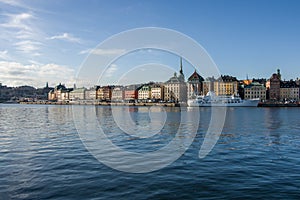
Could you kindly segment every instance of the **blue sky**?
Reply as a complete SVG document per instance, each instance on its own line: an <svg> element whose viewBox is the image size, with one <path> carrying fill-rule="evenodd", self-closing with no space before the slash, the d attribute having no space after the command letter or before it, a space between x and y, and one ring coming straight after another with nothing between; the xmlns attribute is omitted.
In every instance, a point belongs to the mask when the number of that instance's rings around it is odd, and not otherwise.
<svg viewBox="0 0 300 200"><path fill-rule="evenodd" d="M0 0L0 82L7 85L17 85L30 84L40 88L47 81L51 84L62 82L70 84L74 81L74 76L85 59L89 50L94 48L104 40L113 35L129 29L144 27L159 27L173 29L188 35L204 47L217 65L221 73L236 76L241 79L245 78L247 73L249 77L263 77L268 78L280 67L284 79L294 79L300 76L300 63L299 59L300 49L300 1L254 0L243 1L235 0L178 1L158 0L143 1L129 0L109 0L105 1L91 0L59 0L43 1L25 0L21 1L7 0ZM179 58L167 56L169 64L178 69L179 63ZM192 69L186 69L186 77L192 73ZM188 65L185 61L183 65Z"/></svg>

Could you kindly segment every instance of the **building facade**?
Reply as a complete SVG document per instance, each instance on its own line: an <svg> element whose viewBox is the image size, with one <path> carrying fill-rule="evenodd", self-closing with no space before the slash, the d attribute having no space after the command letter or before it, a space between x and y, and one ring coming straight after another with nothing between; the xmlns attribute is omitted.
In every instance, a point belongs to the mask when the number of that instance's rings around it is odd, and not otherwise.
<svg viewBox="0 0 300 200"><path fill-rule="evenodd" d="M225 75L226 76L222 76L215 81L214 84L214 90L217 96L223 96L237 95L238 93L238 87L239 83L237 79L236 78L231 76Z"/></svg>
<svg viewBox="0 0 300 200"><path fill-rule="evenodd" d="M152 100L155 101L165 100L164 99L164 86L161 84L155 84L151 86L151 95L150 95Z"/></svg>
<svg viewBox="0 0 300 200"><path fill-rule="evenodd" d="M256 82L252 82L244 87L244 98L247 99L253 99L258 98L262 101L265 101L266 99L266 87L262 84Z"/></svg>
<svg viewBox="0 0 300 200"><path fill-rule="evenodd" d="M86 88L77 88L75 89L69 93L69 99L72 101L85 100L85 94Z"/></svg>
<svg viewBox="0 0 300 200"><path fill-rule="evenodd" d="M112 91L112 101L115 102L122 102L124 99L124 88L121 86L116 86Z"/></svg>
<svg viewBox="0 0 300 200"><path fill-rule="evenodd" d="M141 86L139 85L128 85L130 86L126 86L124 89L124 101L127 102L136 102L138 98L138 90L139 90Z"/></svg>
<svg viewBox="0 0 300 200"><path fill-rule="evenodd" d="M151 89L150 85L143 85L142 87L138 89L138 99L139 101L143 101L150 100L151 98Z"/></svg>
<svg viewBox="0 0 300 200"><path fill-rule="evenodd" d="M295 81L291 80L289 81L282 81L280 85L280 100L283 101L299 101L299 96L300 90L299 86Z"/></svg>
<svg viewBox="0 0 300 200"><path fill-rule="evenodd" d="M107 102L111 101L112 91L113 87L111 86L103 86L98 88L96 93L96 97L98 101L107 101Z"/></svg>
<svg viewBox="0 0 300 200"><path fill-rule="evenodd" d="M96 100L96 94L99 87L96 86L85 90L85 100L89 100L92 101Z"/></svg>
<svg viewBox="0 0 300 200"><path fill-rule="evenodd" d="M170 102L176 102L183 103L187 102L187 87L184 76L183 72L182 59L181 57L180 62L180 67L179 76L177 76L177 73L174 73L174 76L164 83L165 88L164 89L164 100Z"/></svg>
<svg viewBox="0 0 300 200"><path fill-rule="evenodd" d="M268 81L266 82L266 86L268 93L268 95L270 100L280 100L280 90L281 76L279 68L277 71L277 75L276 73L272 74L272 75Z"/></svg>
<svg viewBox="0 0 300 200"><path fill-rule="evenodd" d="M202 83L202 89L203 95L206 95L208 92L213 91L214 91L214 82L217 80L213 77L209 77L205 79Z"/></svg>
<svg viewBox="0 0 300 200"><path fill-rule="evenodd" d="M63 102L68 101L70 100L69 95L69 94L73 89L68 88L64 87L66 86L64 85L60 83L60 84L55 87L54 89L49 91L48 96L48 100L53 101Z"/></svg>
<svg viewBox="0 0 300 200"><path fill-rule="evenodd" d="M192 99L195 98L195 97L203 94L203 81L204 81L203 77L198 74L195 69L193 74L188 78L187 85L187 97L188 99Z"/></svg>

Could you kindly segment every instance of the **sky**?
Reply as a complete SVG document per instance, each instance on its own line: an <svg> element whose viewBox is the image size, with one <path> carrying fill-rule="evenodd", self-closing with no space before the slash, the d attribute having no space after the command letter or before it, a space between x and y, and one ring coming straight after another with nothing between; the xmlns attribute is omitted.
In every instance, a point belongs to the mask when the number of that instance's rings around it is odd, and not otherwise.
<svg viewBox="0 0 300 200"><path fill-rule="evenodd" d="M0 0L0 83L10 86L29 85L36 87L43 87L47 81L52 86L62 82L71 87L76 80L76 76L87 59L92 50L104 41L114 35L132 29L147 27L157 27L171 29L184 34L193 39L203 47L216 64L221 74L226 74L238 77L239 79L252 78L268 78L279 68L284 79L295 79L300 76L300 2L296 0L283 1L277 0L191 0L184 1L174 0L141 0L53 0L49 1L45 0ZM154 81L166 81L174 72L179 70L179 56L164 52L144 50L135 52L135 56L123 57L111 64L106 73L106 77L123 77L138 66L144 67L154 62L160 64L164 73L158 73L159 67L153 68L152 72L148 68L146 80L150 79ZM190 63L184 60L184 71L187 78L194 70ZM97 51L103 56L114 53L114 51ZM107 84L115 84L117 79L109 78Z"/></svg>

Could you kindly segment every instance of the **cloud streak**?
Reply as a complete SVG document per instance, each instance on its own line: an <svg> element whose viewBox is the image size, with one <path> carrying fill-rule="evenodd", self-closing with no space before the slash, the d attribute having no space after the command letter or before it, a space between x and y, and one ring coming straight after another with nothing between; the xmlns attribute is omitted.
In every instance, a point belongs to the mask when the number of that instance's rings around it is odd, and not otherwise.
<svg viewBox="0 0 300 200"><path fill-rule="evenodd" d="M25 53L28 53L36 51L40 49L40 45L42 45L42 43L29 40L25 40L20 42L15 43L16 49ZM35 55L34 53L33 55ZM38 53L37 55L39 55Z"/></svg>
<svg viewBox="0 0 300 200"><path fill-rule="evenodd" d="M81 42L80 38L75 37L71 34L67 33L63 33L63 34L53 36L48 38L48 39L53 40L57 39L60 40L64 40L70 42L77 43L81 43Z"/></svg>
<svg viewBox="0 0 300 200"><path fill-rule="evenodd" d="M11 58L9 55L7 50L3 50L5 51L0 51L0 59L6 60L10 60Z"/></svg>
<svg viewBox="0 0 300 200"><path fill-rule="evenodd" d="M127 51L124 49L85 49L87 50L83 50L78 53L81 54L87 54L102 55L116 55L125 53Z"/></svg>
<svg viewBox="0 0 300 200"><path fill-rule="evenodd" d="M35 23L31 20L35 19L34 15L31 13L20 13L18 14L10 14L4 15L7 17L7 21L4 23L0 24L0 26L6 34L1 36L3 40L7 40L15 43L12 43L16 50L20 52L32 55L39 55L40 53L36 51L40 50L40 46L42 45L41 38L39 34L41 33L37 27L36 29Z"/></svg>
<svg viewBox="0 0 300 200"><path fill-rule="evenodd" d="M118 70L118 66L115 64L111 64L110 66L105 72L104 76L107 77L112 77L114 73L114 72Z"/></svg>
<svg viewBox="0 0 300 200"><path fill-rule="evenodd" d="M24 6L23 3L22 5L20 1L12 0L0 0L0 3L2 3L12 6L24 7Z"/></svg>

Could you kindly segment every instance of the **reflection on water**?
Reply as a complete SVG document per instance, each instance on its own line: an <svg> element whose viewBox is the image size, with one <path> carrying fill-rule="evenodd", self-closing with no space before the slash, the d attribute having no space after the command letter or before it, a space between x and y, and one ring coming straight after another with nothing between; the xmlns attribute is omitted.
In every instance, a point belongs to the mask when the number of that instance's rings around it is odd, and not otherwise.
<svg viewBox="0 0 300 200"><path fill-rule="evenodd" d="M74 127L73 117L74 111L71 106L33 105L6 105L0 104L0 199L234 199L299 199L300 177L299 173L300 159L298 154L300 146L300 125L299 118L300 110L296 108L236 108L228 109L226 122L221 136L217 144L207 157L203 159L198 159L198 153L209 123L211 114L210 108L200 108L200 122L196 138L190 147L181 158L165 168L158 171L146 174L133 174L116 171L100 163L85 149ZM107 135L115 144L129 151L142 152L149 152L159 149L170 142L175 136L180 124L181 111L177 108L164 108L167 115L166 123L160 133L148 138L138 138L124 133L116 124L111 114L111 107L95 107L97 119ZM133 107L128 110L134 121L138 121L139 117L149 119L149 113L147 108ZM85 119L89 122L90 116L86 114ZM185 131L188 135L188 122ZM84 109L89 106L80 106Z"/></svg>
<svg viewBox="0 0 300 200"><path fill-rule="evenodd" d="M270 129L271 132L280 128L282 123L282 115L281 117L282 110L281 110L277 108L266 108L265 111L265 124L268 129ZM287 116L288 115L284 116L287 117Z"/></svg>

